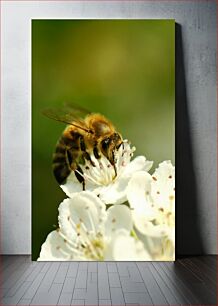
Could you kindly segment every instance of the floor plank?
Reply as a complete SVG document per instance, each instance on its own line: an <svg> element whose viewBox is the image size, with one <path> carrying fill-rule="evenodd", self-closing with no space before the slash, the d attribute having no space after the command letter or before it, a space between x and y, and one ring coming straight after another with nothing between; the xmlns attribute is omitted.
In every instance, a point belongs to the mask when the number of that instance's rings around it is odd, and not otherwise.
<svg viewBox="0 0 218 306"><path fill-rule="evenodd" d="M180 288L180 290L187 299L190 304L193 305L199 304L200 302L197 298L192 292L192 291L185 281L181 279L179 274L175 268L175 264L173 263L163 263L161 266L166 272L169 278L175 283L176 287Z"/></svg>
<svg viewBox="0 0 218 306"><path fill-rule="evenodd" d="M71 303L72 297L72 293L61 293L58 303L58 305L70 305Z"/></svg>
<svg viewBox="0 0 218 306"><path fill-rule="evenodd" d="M182 287L178 286L180 285L176 283L174 277L170 274L167 273L167 272L162 266L160 262L156 263L152 263L155 267L160 275L162 275L162 277L167 285L171 288L174 293L174 294L179 302L179 304L185 305L189 305L190 303L189 299L184 291Z"/></svg>
<svg viewBox="0 0 218 306"><path fill-rule="evenodd" d="M217 265L217 256L200 256L180 258L175 263L169 262L32 262L29 256L1 256L2 271L1 294L4 295L0 305L117 305L208 305L216 305Z"/></svg>
<svg viewBox="0 0 218 306"><path fill-rule="evenodd" d="M5 256L3 257L2 255L0 262L1 269L1 273L3 273L7 268L8 267L10 266L13 260L12 257L14 256Z"/></svg>
<svg viewBox="0 0 218 306"><path fill-rule="evenodd" d="M99 262L98 265L98 269L97 273L98 277L98 287L99 299L106 300L111 300L111 296L109 286L109 280L108 275L107 264L103 262Z"/></svg>
<svg viewBox="0 0 218 306"><path fill-rule="evenodd" d="M195 269L193 269L193 265L191 265L191 270L190 267L190 261L188 265L187 266L187 261L182 262L181 259L177 264L179 268L180 266L180 273L183 273L182 279L187 285L195 296L196 296L199 301L205 305L210 304L215 305L216 301L216 287L210 287L206 281L206 284L200 272L196 273ZM192 278L194 276L195 281L190 282L190 278L188 278L188 282L187 280L184 276L184 272L190 277L192 274ZM214 280L216 281L216 276Z"/></svg>
<svg viewBox="0 0 218 306"><path fill-rule="evenodd" d="M22 274L24 268L27 267L27 268L29 267L28 262L27 264L22 256L15 256L11 263L3 272L3 276L1 280L1 287L4 288L10 288L12 285L16 280L17 274L21 273Z"/></svg>
<svg viewBox="0 0 218 306"><path fill-rule="evenodd" d="M2 300L2 304L5 305L17 305L28 288L31 284L31 282L23 282L23 284L21 286L12 297L4 297Z"/></svg>
<svg viewBox="0 0 218 306"><path fill-rule="evenodd" d="M35 278L38 276L44 265L44 263L40 262L42 263L34 265L29 265L29 266L25 271L14 284L7 293L7 294L5 295L9 297L14 295L19 288L23 283L24 281L28 282L33 283L35 282Z"/></svg>
<svg viewBox="0 0 218 306"><path fill-rule="evenodd" d="M36 295L35 295L30 304L31 305L57 305L63 285L61 284L52 284L50 290L47 292L37 291Z"/></svg>
<svg viewBox="0 0 218 306"><path fill-rule="evenodd" d="M203 262L200 258L196 257L191 259L192 263L195 267L196 272L197 270L198 275L200 275L205 282L210 286L216 286L216 277L217 273L216 268L210 269L210 266L209 266Z"/></svg>
<svg viewBox="0 0 218 306"><path fill-rule="evenodd" d="M141 274L145 285L147 289L152 301L154 305L169 305L169 304L166 299L163 292L155 279L153 275L149 269L148 266L145 266L144 263L138 263L137 265Z"/></svg>
<svg viewBox="0 0 218 306"><path fill-rule="evenodd" d="M125 305L124 299L124 295L122 289L120 288L111 288L110 293L111 291L111 295L112 305Z"/></svg>
<svg viewBox="0 0 218 306"><path fill-rule="evenodd" d="M179 300L174 291L174 288L171 288L170 284L169 284L166 282L164 277L160 274L158 272L155 267L151 264L150 266L149 264L149 269L151 272L158 285L163 293L165 298L169 305L178 305L182 303L179 303Z"/></svg>
<svg viewBox="0 0 218 306"><path fill-rule="evenodd" d="M62 293L73 293L75 285L75 276L74 278L72 277L66 277L66 279L65 279L62 291Z"/></svg>
<svg viewBox="0 0 218 306"><path fill-rule="evenodd" d="M217 260L216 256L208 255L210 256L197 256L192 258L196 258L200 260L206 264L207 268L213 271L217 272Z"/></svg>

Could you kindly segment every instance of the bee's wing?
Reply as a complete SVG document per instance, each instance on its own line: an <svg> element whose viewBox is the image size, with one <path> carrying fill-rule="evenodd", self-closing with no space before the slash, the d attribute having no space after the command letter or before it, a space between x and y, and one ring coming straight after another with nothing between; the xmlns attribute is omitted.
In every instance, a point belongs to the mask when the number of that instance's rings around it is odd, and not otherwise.
<svg viewBox="0 0 218 306"><path fill-rule="evenodd" d="M81 118L86 116L87 115L92 113L88 110L74 103L64 102L64 106L63 108L70 113L74 113L76 115L81 117Z"/></svg>
<svg viewBox="0 0 218 306"><path fill-rule="evenodd" d="M83 118L86 115L91 113L87 111L86 110L79 107L74 107L73 105L69 104L65 104L64 107L60 108L47 108L43 110L42 109L42 114L46 116L51 119L71 125L75 126L88 132L91 132L86 127Z"/></svg>

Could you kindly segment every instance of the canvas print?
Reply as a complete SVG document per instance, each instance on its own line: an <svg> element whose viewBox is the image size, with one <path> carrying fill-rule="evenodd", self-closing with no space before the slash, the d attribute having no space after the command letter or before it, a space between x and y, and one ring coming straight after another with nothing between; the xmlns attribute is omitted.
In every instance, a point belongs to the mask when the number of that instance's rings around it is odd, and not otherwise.
<svg viewBox="0 0 218 306"><path fill-rule="evenodd" d="M32 255L33 260L46 261L173 261L175 257L175 77L175 20L32 20Z"/></svg>

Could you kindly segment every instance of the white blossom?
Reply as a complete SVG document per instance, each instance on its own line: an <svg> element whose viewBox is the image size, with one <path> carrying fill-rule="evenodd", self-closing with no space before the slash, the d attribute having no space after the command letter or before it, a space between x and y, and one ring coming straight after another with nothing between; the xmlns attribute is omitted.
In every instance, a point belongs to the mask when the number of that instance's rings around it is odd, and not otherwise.
<svg viewBox="0 0 218 306"><path fill-rule="evenodd" d="M154 260L174 260L175 246L175 169L170 161L163 161L152 175L144 171L140 171L134 174L130 180L127 189L127 196L132 212L135 227L140 234Z"/></svg>
<svg viewBox="0 0 218 306"><path fill-rule="evenodd" d="M139 156L131 161L135 147L131 148L127 140L126 139L123 143L115 153L115 164L117 175L115 175L115 171L113 167L105 156L103 156L99 159L95 158L94 154L91 155L92 164L88 161L86 161L85 165L80 165L83 173L79 173L84 177L85 183L85 189L91 191L95 194L99 196L102 201L107 204L120 204L124 203L127 199L126 192L126 188L130 179L134 173L142 170L149 171L152 166L153 162L149 161L148 162L144 156ZM63 190L69 197L73 197L76 192L82 191L82 184L78 182L74 172L72 172L67 179L66 183L60 186ZM93 168L93 164L95 165Z"/></svg>
<svg viewBox="0 0 218 306"><path fill-rule="evenodd" d="M64 200L59 207L59 229L50 233L42 246L39 261L56 260L149 260L151 259L148 253L145 249L143 243L131 236L133 225L131 211L126 205L117 205L110 207L107 211L105 204L93 192L87 191L74 194L72 198Z"/></svg>

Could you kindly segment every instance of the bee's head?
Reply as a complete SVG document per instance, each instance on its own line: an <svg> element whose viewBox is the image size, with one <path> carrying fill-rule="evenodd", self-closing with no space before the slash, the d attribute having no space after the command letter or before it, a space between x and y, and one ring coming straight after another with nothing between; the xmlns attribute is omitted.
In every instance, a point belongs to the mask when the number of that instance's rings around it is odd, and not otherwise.
<svg viewBox="0 0 218 306"><path fill-rule="evenodd" d="M122 140L121 135L116 132L105 138L101 141L101 149L104 155L111 161L112 156L113 154L111 153L115 151L114 150L119 148L123 141Z"/></svg>

